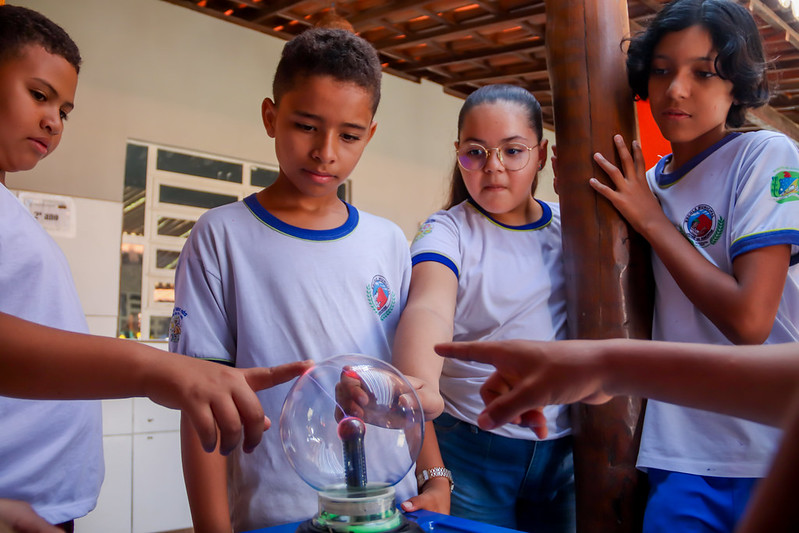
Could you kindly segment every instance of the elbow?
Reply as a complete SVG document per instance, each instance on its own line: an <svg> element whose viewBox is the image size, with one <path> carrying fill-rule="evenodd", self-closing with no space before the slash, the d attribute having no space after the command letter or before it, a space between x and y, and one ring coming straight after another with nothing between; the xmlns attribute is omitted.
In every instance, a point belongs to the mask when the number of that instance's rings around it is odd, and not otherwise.
<svg viewBox="0 0 799 533"><path fill-rule="evenodd" d="M774 317L769 320L764 320L762 316L745 316L744 318L736 323L730 325L724 333L727 338L735 345L756 345L763 344L768 338L772 330Z"/></svg>

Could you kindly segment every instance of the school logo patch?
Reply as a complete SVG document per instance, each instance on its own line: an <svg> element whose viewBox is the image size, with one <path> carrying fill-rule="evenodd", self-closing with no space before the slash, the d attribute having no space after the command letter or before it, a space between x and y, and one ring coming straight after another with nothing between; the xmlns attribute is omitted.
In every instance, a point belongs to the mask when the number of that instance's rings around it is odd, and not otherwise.
<svg viewBox="0 0 799 533"><path fill-rule="evenodd" d="M703 248L716 243L722 235L725 225L725 221L723 217L717 216L712 207L706 204L699 204L690 211L686 216L683 222L683 231L695 244Z"/></svg>
<svg viewBox="0 0 799 533"><path fill-rule="evenodd" d="M391 289L386 278L381 275L375 275L367 288L367 299L371 307L379 317L381 321L386 319L392 312L395 306L396 300L396 295Z"/></svg>
<svg viewBox="0 0 799 533"><path fill-rule="evenodd" d="M186 311L179 307L175 307L170 321L169 332L169 341L172 342L177 343L179 340L182 328L182 321L187 315Z"/></svg>
<svg viewBox="0 0 799 533"><path fill-rule="evenodd" d="M774 175L771 180L771 195L778 203L782 203L799 200L799 171L791 169L782 169Z"/></svg>
<svg viewBox="0 0 799 533"><path fill-rule="evenodd" d="M426 222L421 225L415 236L413 240L414 243L419 240L432 231L432 225L430 222Z"/></svg>

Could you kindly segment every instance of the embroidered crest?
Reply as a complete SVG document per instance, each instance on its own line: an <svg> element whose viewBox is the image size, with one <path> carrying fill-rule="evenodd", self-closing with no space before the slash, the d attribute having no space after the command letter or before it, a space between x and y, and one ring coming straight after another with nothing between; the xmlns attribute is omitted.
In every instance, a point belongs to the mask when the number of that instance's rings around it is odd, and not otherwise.
<svg viewBox="0 0 799 533"><path fill-rule="evenodd" d="M683 230L690 239L698 246L703 248L717 242L723 233L725 221L722 217L718 217L712 207L706 204L699 204L690 211L686 216L683 222Z"/></svg>
<svg viewBox="0 0 799 533"><path fill-rule="evenodd" d="M413 240L414 243L419 240L432 231L432 225L430 222L426 222L421 225L415 236Z"/></svg>
<svg viewBox="0 0 799 533"><path fill-rule="evenodd" d="M772 177L771 184L771 195L778 203L782 203L799 200L799 171L790 169L783 169L778 172Z"/></svg>
<svg viewBox="0 0 799 533"><path fill-rule="evenodd" d="M390 288L387 279L380 275L375 275L372 279L370 284L367 288L367 298L371 307L382 321L390 315L395 305L396 300L396 296Z"/></svg>
<svg viewBox="0 0 799 533"><path fill-rule="evenodd" d="M169 341L172 342L177 343L179 340L182 328L182 321L187 315L186 311L179 307L175 307L170 321L169 332Z"/></svg>

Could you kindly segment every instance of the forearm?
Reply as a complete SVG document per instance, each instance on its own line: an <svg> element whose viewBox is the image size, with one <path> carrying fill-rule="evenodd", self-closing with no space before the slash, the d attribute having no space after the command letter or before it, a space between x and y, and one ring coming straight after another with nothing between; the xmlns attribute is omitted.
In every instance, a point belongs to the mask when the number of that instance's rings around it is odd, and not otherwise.
<svg viewBox="0 0 799 533"><path fill-rule="evenodd" d="M602 361L600 365L604 392L614 395L633 395L741 417L773 425L781 424L787 407L799 384L799 347L798 343L758 346L730 346L626 340L605 341L584 341L596 343Z"/></svg>
<svg viewBox="0 0 799 533"><path fill-rule="evenodd" d="M189 420L182 416L181 423L181 446L184 477L194 529L195 533L219 533L232 532L228 503L226 469L226 458L218 453L218 450L213 453L205 453Z"/></svg>
<svg viewBox="0 0 799 533"><path fill-rule="evenodd" d="M169 353L131 341L68 332L35 324L0 312L0 337L3 341L0 345L0 393L4 395L37 399L85 399L114 398L146 395L146 378L154 365L166 364Z"/></svg>
<svg viewBox="0 0 799 533"><path fill-rule="evenodd" d="M408 376L414 386L426 418L432 419L440 415L445 406L439 390L439 381L443 366L443 358L436 354L433 348L437 342L452 340L452 319L448 320L431 310L420 306L413 308L407 308L403 314L396 333L392 356L392 362L404 375ZM414 382L414 377L422 383Z"/></svg>
<svg viewBox="0 0 799 533"><path fill-rule="evenodd" d="M770 331L777 312L790 258L789 247L772 247L757 250L736 258L732 274L723 271L709 261L664 217L658 217L646 226L644 235L661 261L683 293L730 341L736 344L759 344L765 341Z"/></svg>
<svg viewBox="0 0 799 533"><path fill-rule="evenodd" d="M392 362L403 374L415 377L421 380L434 391L438 393L438 384L443 364L443 358L436 354L433 348L435 344L452 340L452 319L448 320L434 311L422 306L415 306L404 311L396 332L392 355Z"/></svg>
<svg viewBox="0 0 799 533"><path fill-rule="evenodd" d="M444 464L437 441L434 424L431 420L425 423L425 434L422 446L416 462L416 474L431 468L444 466Z"/></svg>
<svg viewBox="0 0 799 533"><path fill-rule="evenodd" d="M440 452L435 431L433 422L431 421L425 423L425 436L424 441L416 462L416 474L418 475L423 471L438 467L446 467ZM434 494L435 507L429 509L436 512L448 514L450 507L450 501L451 485L448 478L437 476L431 478L418 487L419 495L429 490L428 494Z"/></svg>
<svg viewBox="0 0 799 533"><path fill-rule="evenodd" d="M438 395L438 382L443 364L443 360L434 350L435 344L452 340L455 309L457 297L458 281L455 275L447 267L435 262L423 262L414 266L407 303L398 324L392 349L392 362L400 371L423 381Z"/></svg>

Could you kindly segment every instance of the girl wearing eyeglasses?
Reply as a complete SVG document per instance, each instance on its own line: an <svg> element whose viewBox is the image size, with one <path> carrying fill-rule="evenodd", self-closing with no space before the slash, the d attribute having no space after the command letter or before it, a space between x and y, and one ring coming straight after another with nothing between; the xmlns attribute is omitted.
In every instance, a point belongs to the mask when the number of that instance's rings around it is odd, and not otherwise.
<svg viewBox="0 0 799 533"><path fill-rule="evenodd" d="M478 428L477 419L484 406L479 390L494 368L489 365L441 358L432 349L437 342L510 339L553 340L566 338L566 305L562 263L561 228L558 206L535 199L538 172L546 163L547 141L542 138L541 106L529 91L512 85L488 85L469 95L460 111L450 198L447 208L432 215L421 227L411 247L413 267L408 301L397 329L393 355L396 367L418 381L417 386L428 420L440 414L432 424L428 423L424 447L416 466L420 490L424 483L449 483L449 470L454 481L450 514L513 529L541 532L575 531L574 490L571 430L566 406L546 406L547 425L534 429L509 425L487 432ZM402 504L405 511L428 507L424 494Z"/></svg>

